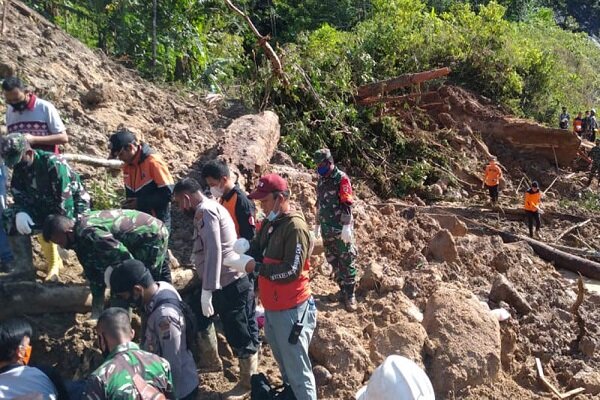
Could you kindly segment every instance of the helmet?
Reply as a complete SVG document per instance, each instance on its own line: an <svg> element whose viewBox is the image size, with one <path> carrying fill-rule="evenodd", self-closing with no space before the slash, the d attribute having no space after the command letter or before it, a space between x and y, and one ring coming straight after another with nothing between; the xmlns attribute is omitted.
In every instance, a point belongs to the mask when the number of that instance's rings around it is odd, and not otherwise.
<svg viewBox="0 0 600 400"><path fill-rule="evenodd" d="M432 385L427 375L419 366L409 359L398 355L393 355L388 357L373 373L367 385L359 390L356 395L356 400L434 400L435 397Z"/></svg>
<svg viewBox="0 0 600 400"><path fill-rule="evenodd" d="M20 162L25 152L29 148L28 143L24 135L20 133L12 133L7 136L2 138L0 142L0 155L3 159L6 166L13 167Z"/></svg>
<svg viewBox="0 0 600 400"><path fill-rule="evenodd" d="M593 114L597 113L595 112L597 111L593 108L589 111Z"/></svg>

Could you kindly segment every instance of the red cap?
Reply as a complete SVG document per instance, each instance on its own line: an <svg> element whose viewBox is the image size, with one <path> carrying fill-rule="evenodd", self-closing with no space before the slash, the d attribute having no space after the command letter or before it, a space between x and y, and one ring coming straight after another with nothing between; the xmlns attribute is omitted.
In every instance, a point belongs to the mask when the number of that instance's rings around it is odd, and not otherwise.
<svg viewBox="0 0 600 400"><path fill-rule="evenodd" d="M253 200L260 200L264 198L269 194L278 191L284 191L288 190L288 188L286 180L277 174L267 174L259 179L258 184L256 188L248 197Z"/></svg>

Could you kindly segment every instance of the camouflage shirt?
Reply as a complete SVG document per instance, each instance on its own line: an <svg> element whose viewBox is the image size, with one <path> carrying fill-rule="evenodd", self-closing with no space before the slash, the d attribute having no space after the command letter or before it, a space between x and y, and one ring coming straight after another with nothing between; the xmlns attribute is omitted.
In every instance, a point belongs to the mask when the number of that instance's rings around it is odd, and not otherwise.
<svg viewBox="0 0 600 400"><path fill-rule="evenodd" d="M105 210L103 211L93 211L83 215L74 227L75 242L72 247L84 269L85 274L91 284L104 287L104 273L107 267L115 265L127 259L136 259L143 262L157 280L154 271L161 269L165 258L168 244L168 230L160 220L142 212L134 210Z"/></svg>
<svg viewBox="0 0 600 400"><path fill-rule="evenodd" d="M592 160L592 164L595 166L600 166L600 146L596 146L592 148L589 153L589 156Z"/></svg>
<svg viewBox="0 0 600 400"><path fill-rule="evenodd" d="M130 342L118 346L112 351L101 366L91 374L86 383L82 398L86 400L100 400L104 399L117 400L136 400L140 398L139 394L133 382L134 375L139 375L147 383L165 395L169 399L175 399L170 368L167 361L154 354L140 350L137 344Z"/></svg>
<svg viewBox="0 0 600 400"><path fill-rule="evenodd" d="M11 213L25 212L30 215L36 225L41 226L48 215L53 214L59 214L75 220L83 213L89 210L90 198L80 181L79 175L72 170L64 159L58 155L40 150L35 150L32 166L27 166L24 162L15 165L11 181L11 191L14 198L14 205Z"/></svg>
<svg viewBox="0 0 600 400"><path fill-rule="evenodd" d="M320 177L317 186L317 204L320 222L322 231L324 236L341 233L342 225L346 225L352 222L352 217L351 208L353 201L352 189L350 181L347 175L335 166L330 175L325 177Z"/></svg>

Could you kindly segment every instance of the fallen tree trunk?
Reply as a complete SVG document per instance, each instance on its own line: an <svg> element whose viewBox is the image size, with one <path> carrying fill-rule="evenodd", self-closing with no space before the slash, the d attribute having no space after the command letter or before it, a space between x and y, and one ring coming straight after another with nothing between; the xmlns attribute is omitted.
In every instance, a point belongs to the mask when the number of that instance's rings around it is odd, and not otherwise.
<svg viewBox="0 0 600 400"><path fill-rule="evenodd" d="M368 97L358 100L358 105L370 105L382 103L388 103L401 102L420 98L434 94L438 93L434 91L429 92L419 93L413 93L405 95L399 96Z"/></svg>
<svg viewBox="0 0 600 400"><path fill-rule="evenodd" d="M105 167L106 168L120 170L123 164L123 162L119 160L113 160L95 157L86 155L76 154L62 154L62 158L68 161L77 162L93 166Z"/></svg>
<svg viewBox="0 0 600 400"><path fill-rule="evenodd" d="M444 68L416 73L402 75L395 78L366 85L360 86L357 92L356 98L359 102L362 99L369 97L376 97L382 94L404 87L423 82L445 76L451 72L450 68L444 67Z"/></svg>
<svg viewBox="0 0 600 400"><path fill-rule="evenodd" d="M600 263L589 260L566 252L558 249L534 239L514 234L513 233L497 229L486 224L463 217L458 217L466 222L473 225L478 225L497 234L506 242L511 243L511 242L524 241L528 243L539 257L545 260L553 263L555 267L569 270L594 279L600 279Z"/></svg>
<svg viewBox="0 0 600 400"><path fill-rule="evenodd" d="M85 313L91 311L91 296L89 287L85 284L75 285L42 284L33 281L21 281L17 282L0 282L0 304L4 305L0 309L0 320L20 315L36 315L48 313ZM182 295L194 290L200 283L193 269L180 269L172 271L173 284Z"/></svg>

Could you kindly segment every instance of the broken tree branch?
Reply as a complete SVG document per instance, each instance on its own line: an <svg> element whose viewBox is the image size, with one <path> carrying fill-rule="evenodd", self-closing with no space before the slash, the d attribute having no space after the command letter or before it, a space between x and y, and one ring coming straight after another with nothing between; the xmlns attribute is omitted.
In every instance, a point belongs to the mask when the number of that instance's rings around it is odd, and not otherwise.
<svg viewBox="0 0 600 400"><path fill-rule="evenodd" d="M464 217L458 216L462 220L470 224L482 227L500 236L506 242L526 241L540 258L553 263L555 267L565 269L576 272L588 277L595 279L600 279L600 263L595 262L557 249L549 245L528 237L522 236L509 232L495 228L487 224Z"/></svg>
<svg viewBox="0 0 600 400"><path fill-rule="evenodd" d="M444 68L416 73L402 75L395 78L366 85L360 86L358 89L356 97L357 100L363 99L369 97L376 97L388 92L401 88L445 76L451 73L450 68L444 67Z"/></svg>
<svg viewBox="0 0 600 400"><path fill-rule="evenodd" d="M587 332L586 333L586 329L585 322L580 313L579 309L582 303L583 303L585 290L583 279L580 273L578 280L578 289L577 298L575 302L571 308L571 312L573 313L579 329L576 340L577 344L579 344Z"/></svg>
<svg viewBox="0 0 600 400"><path fill-rule="evenodd" d="M558 235L554 241L554 243L556 243L566 235L568 234L574 230L579 228L591 222L591 218L586 220L578 223L572 226L564 231L560 234Z"/></svg>
<svg viewBox="0 0 600 400"><path fill-rule="evenodd" d="M557 180L558 178L558 176L557 176L546 189L542 192L544 196L548 191L549 191Z"/></svg>
<svg viewBox="0 0 600 400"><path fill-rule="evenodd" d="M87 155L75 154L62 154L62 158L68 161L77 162L93 166L103 167L117 170L122 168L123 162L119 160L113 160L96 157Z"/></svg>
<svg viewBox="0 0 600 400"><path fill-rule="evenodd" d="M270 39L269 35L263 36L260 33L253 23L250 17L232 3L231 0L224 0L228 7L243 18L247 23L254 34L258 39L258 43L271 63L272 72L286 85L288 85L288 81L283 71L282 62L271 46L268 41Z"/></svg>
<svg viewBox="0 0 600 400"><path fill-rule="evenodd" d="M586 390L583 388L577 388L565 393L560 392L554 385L547 380L544 374L542 366L540 359L536 357L535 359L536 365L537 374L539 379L543 384L549 390L560 399L566 399L568 398L584 392Z"/></svg>
<svg viewBox="0 0 600 400"><path fill-rule="evenodd" d="M399 96L393 96L371 97L365 98L357 100L359 105L369 105L381 103L388 103L401 102L437 93L438 92L432 91L422 93L413 93L405 95Z"/></svg>

